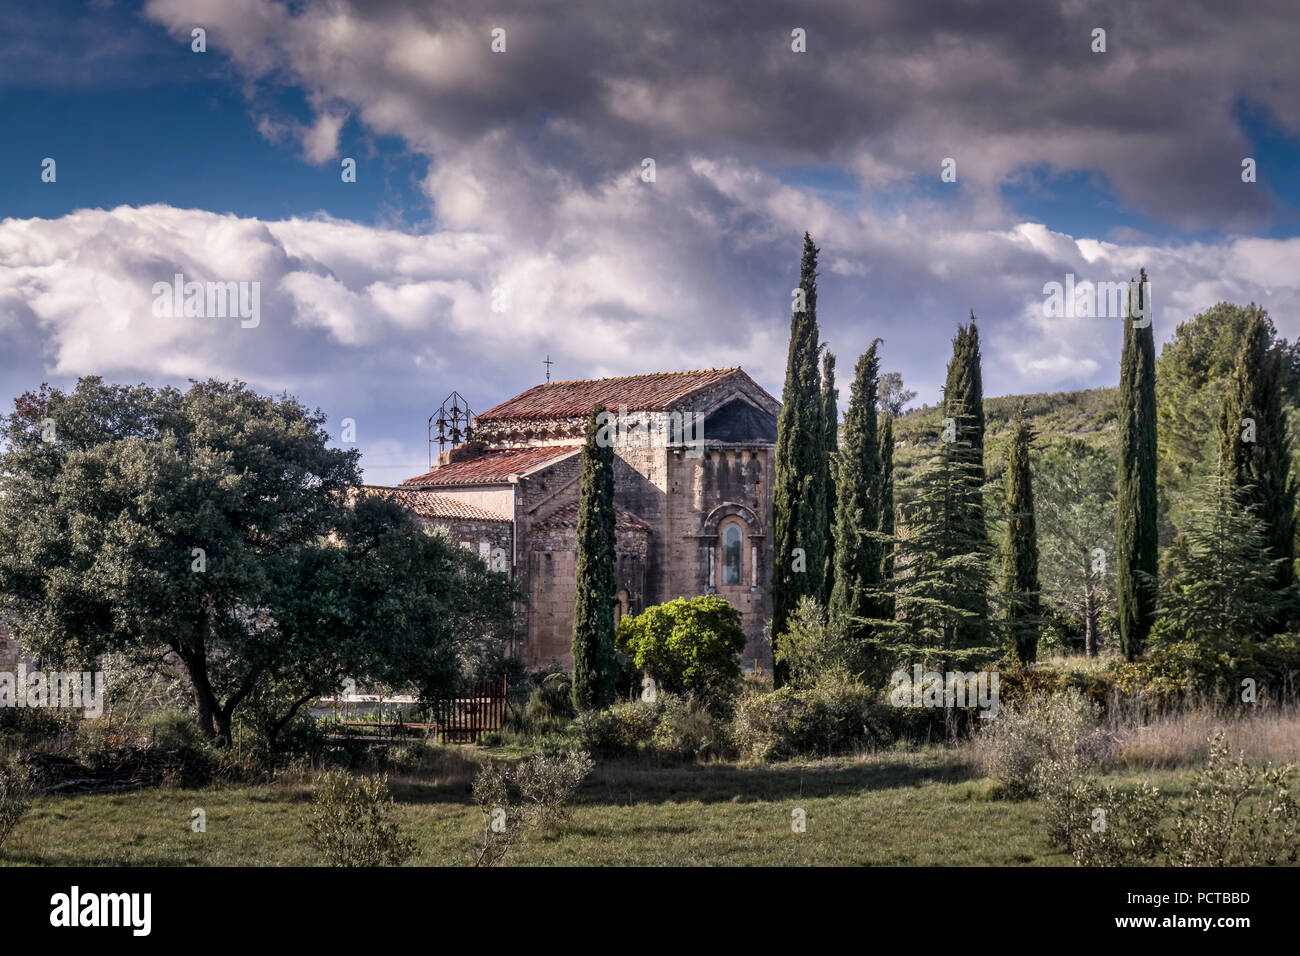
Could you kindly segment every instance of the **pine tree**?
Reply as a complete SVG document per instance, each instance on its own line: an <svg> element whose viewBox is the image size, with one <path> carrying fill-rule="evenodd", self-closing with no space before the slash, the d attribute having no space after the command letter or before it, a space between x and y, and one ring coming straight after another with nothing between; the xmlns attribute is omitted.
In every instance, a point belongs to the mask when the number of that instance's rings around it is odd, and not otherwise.
<svg viewBox="0 0 1300 956"><path fill-rule="evenodd" d="M805 232L800 281L803 301L793 310L786 374L778 425L773 496L774 526L774 563L771 589L773 616L771 631L774 643L779 642L790 616L803 596L822 598L826 551L824 533L827 470L826 435L818 365L820 346L816 312L817 248ZM785 682L785 667L778 662L774 667L774 684L779 687Z"/></svg>
<svg viewBox="0 0 1300 956"><path fill-rule="evenodd" d="M1001 592L1006 603L1006 621L1009 637L1020 661L1028 663L1036 659L1040 619L1039 560L1034 501L1029 456L1033 436L1024 415L1023 401L1017 413L1005 454L1005 507L1006 527L1002 553L1002 571Z"/></svg>
<svg viewBox="0 0 1300 956"><path fill-rule="evenodd" d="M865 650L870 628L863 621L883 616L879 601L882 588L883 550L880 535L882 482L876 406L879 366L877 351L880 340L876 339L857 362L845 421L837 474L838 494L834 531L834 585L829 603L830 621L843 633L851 649Z"/></svg>
<svg viewBox="0 0 1300 956"><path fill-rule="evenodd" d="M981 517L973 517L969 505L969 486L982 471L977 450L966 440L943 441L942 449L912 482L913 496L904 510L904 532L894 546L898 564L891 589L898 620L892 615L871 622L880 635L873 639L889 663L909 667L917 662L946 671L955 667L963 669L995 659L999 650L988 641L988 632L972 603L972 595L987 596L990 577L988 536Z"/></svg>
<svg viewBox="0 0 1300 956"><path fill-rule="evenodd" d="M834 527L837 505L837 473L839 453L839 434L838 389L835 383L835 356L827 350L823 355L822 400L825 429L825 445L827 454L825 519L823 527L823 539L825 543L825 564L822 601L823 606L828 605L834 585L835 563L835 550Z"/></svg>
<svg viewBox="0 0 1300 956"><path fill-rule="evenodd" d="M1105 613L1114 607L1113 578L1116 466L1111 449L1097 448L1078 438L1066 437L1051 444L1038 458L1034 475L1036 518L1040 539L1040 578L1046 602L1067 613L1077 614L1082 621L1085 655L1095 657L1101 642L1101 623Z"/></svg>
<svg viewBox="0 0 1300 956"><path fill-rule="evenodd" d="M1263 314L1252 306L1245 333L1228 386L1220 422L1220 452L1224 475L1266 525L1270 556L1275 563L1274 589L1283 595L1290 592L1294 584L1295 487L1290 473L1291 449L1282 403L1282 370L1278 353L1271 349L1271 330ZM1265 628L1270 634L1279 631L1286 621L1279 615Z"/></svg>
<svg viewBox="0 0 1300 956"><path fill-rule="evenodd" d="M1121 651L1129 661L1141 653L1153 623L1157 597L1158 525L1156 477L1157 455L1154 336L1146 274L1142 269L1140 286L1130 285L1121 368L1116 521L1116 583Z"/></svg>
<svg viewBox="0 0 1300 956"><path fill-rule="evenodd" d="M978 330L973 312L969 324L959 328L953 343L953 353L948 366L944 395L945 419L952 423L953 433L944 439L963 451L961 467L956 470L956 484L953 490L953 520L968 529L978 543L980 553L988 553L988 538L983 503L985 417L983 405L982 372ZM987 637L988 617L988 597L986 589L965 592L958 597L962 607L972 613L960 622L960 642L981 645Z"/></svg>
<svg viewBox="0 0 1300 956"><path fill-rule="evenodd" d="M1178 542L1179 568L1174 576L1158 626L1160 637L1190 641L1200 646L1204 660L1215 661L1222 655L1240 654L1245 643L1260 636L1281 607L1282 599L1274 589L1277 569L1282 560L1270 557L1269 524L1257 518L1257 507L1250 499L1249 489L1239 490L1222 459L1219 468L1194 486L1187 525Z"/></svg>
<svg viewBox="0 0 1300 956"><path fill-rule="evenodd" d="M577 532L576 592L572 646L573 668L572 698L577 710L602 709L614 701L616 671L614 633L614 604L616 600L615 558L616 540L614 501L614 457L612 425L603 406L599 405L592 412L583 449Z"/></svg>

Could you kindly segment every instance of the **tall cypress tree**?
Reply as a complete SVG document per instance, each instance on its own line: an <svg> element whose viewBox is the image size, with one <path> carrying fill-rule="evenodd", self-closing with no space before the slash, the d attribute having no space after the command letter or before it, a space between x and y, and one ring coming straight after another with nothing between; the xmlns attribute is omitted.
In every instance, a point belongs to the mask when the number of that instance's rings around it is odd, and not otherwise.
<svg viewBox="0 0 1300 956"><path fill-rule="evenodd" d="M826 550L824 536L827 464L824 416L818 365L820 346L816 314L818 249L805 232L799 287L802 291L802 304L796 301L792 316L786 375L778 424L773 497L774 523L774 563L771 589L773 613L771 633L774 643L779 641L801 597L822 598ZM774 667L774 685L780 686L786 681L785 667L778 662Z"/></svg>
<svg viewBox="0 0 1300 956"><path fill-rule="evenodd" d="M614 631L616 521L614 507L614 456L612 428L602 404L592 411L584 443L577 529L576 591L572 645L573 667L572 699L577 710L601 709L614 701L616 672Z"/></svg>
<svg viewBox="0 0 1300 956"><path fill-rule="evenodd" d="M1154 335L1145 269L1136 288L1130 283L1121 366L1117 496L1116 505L1116 583L1121 651L1131 661L1141 653L1153 623L1157 597L1158 523L1156 476L1157 454Z"/></svg>
<svg viewBox="0 0 1300 956"><path fill-rule="evenodd" d="M957 421L957 441L968 444L978 465L978 479L982 493L973 497L974 515L983 516L982 486L984 479L985 412L983 406L982 365L978 330L973 310L968 325L959 327L953 342L953 353L948 366L944 390L945 405L948 415Z"/></svg>
<svg viewBox="0 0 1300 956"><path fill-rule="evenodd" d="M1029 454L1033 435L1024 415L1024 402L1019 407L1005 455L1005 508L1006 526L1002 554L1002 571L1001 592L1006 603L1006 620L1009 638L1020 660L1027 663L1036 660L1040 618L1039 557Z"/></svg>
<svg viewBox="0 0 1300 956"><path fill-rule="evenodd" d="M886 413L878 428L878 440L880 471L879 478L880 490L878 494L879 512L878 528L882 549L880 579L884 590L879 608L881 618L893 619L895 612L895 604L892 592L894 573L894 550L895 517L893 464L894 460L893 413Z"/></svg>
<svg viewBox="0 0 1300 956"><path fill-rule="evenodd" d="M880 599L883 551L880 538L882 481L876 405L879 369L877 353L880 339L876 339L857 362L844 424L844 435L837 473L837 502L834 532L834 584L829 604L830 621L844 634L857 657L862 658L870 627L863 621L881 616Z"/></svg>
<svg viewBox="0 0 1300 956"><path fill-rule="evenodd" d="M1271 331L1263 313L1252 304L1247 327L1227 389L1220 421L1220 451L1225 477L1238 492L1241 499L1266 526L1266 538L1271 558L1276 562L1273 575L1275 591L1288 595L1294 584L1295 487L1290 473L1291 451L1282 404L1282 369L1279 354L1271 348ZM1275 615L1264 628L1272 634L1280 630L1285 622L1281 615Z"/></svg>
<svg viewBox="0 0 1300 956"><path fill-rule="evenodd" d="M979 546L979 553L987 553L988 538L983 504L985 419L983 404L982 374L978 327L972 310L969 325L959 327L953 342L953 353L948 366L944 394L945 418L951 420L953 433L944 438L956 453L950 475L956 484L951 488L951 520L963 528ZM959 622L957 644L982 645L987 636L988 620L988 595L985 589L972 589L956 596L959 605L971 613Z"/></svg>
<svg viewBox="0 0 1300 956"><path fill-rule="evenodd" d="M825 429L825 444L827 456L826 485L826 503L823 536L825 543L825 563L822 605L829 605L834 585L835 565L835 546L834 529L837 505L837 473L839 453L839 436L838 389L835 382L835 356L827 350L823 355L822 388L822 400Z"/></svg>

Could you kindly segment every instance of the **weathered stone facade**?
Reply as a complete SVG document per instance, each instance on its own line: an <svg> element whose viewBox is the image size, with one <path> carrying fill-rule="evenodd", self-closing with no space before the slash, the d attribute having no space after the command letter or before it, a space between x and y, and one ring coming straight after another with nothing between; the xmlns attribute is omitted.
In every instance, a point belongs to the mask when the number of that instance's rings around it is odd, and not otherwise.
<svg viewBox="0 0 1300 956"><path fill-rule="evenodd" d="M438 467L393 489L373 489L396 496L423 520L442 527L490 560L503 557L527 596L525 658L529 666L569 665L575 590L577 496L582 464L580 445L593 407L603 403L623 426L611 433L616 453L615 482L617 581L620 616L675 598L714 593L739 609L749 641L744 653L745 666L771 663L763 629L771 617L769 587L772 565L772 492L778 402L738 368L542 384L476 417L473 440L441 455Z"/></svg>

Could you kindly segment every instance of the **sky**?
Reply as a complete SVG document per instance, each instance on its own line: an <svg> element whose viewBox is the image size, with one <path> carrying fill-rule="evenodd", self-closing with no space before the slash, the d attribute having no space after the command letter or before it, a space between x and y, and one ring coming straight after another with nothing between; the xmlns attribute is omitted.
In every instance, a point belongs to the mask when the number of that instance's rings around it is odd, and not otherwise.
<svg viewBox="0 0 1300 956"><path fill-rule="evenodd" d="M426 419L454 388L481 411L543 380L547 355L556 380L739 365L779 398L804 231L821 247L818 312L824 343L838 358L842 407L855 358L879 336L883 370L900 372L921 403L938 401L954 329L974 310L981 332L986 395L1114 385L1121 343L1120 319L1045 315L1045 283L1127 281L1144 266L1150 278L1157 340L1217 301L1264 304L1284 337L1300 338L1300 15L1292 0L1225 5L1218 0L984 2L961 0L822 0L802 3L669 1L632 5L590 0L340 0L286 3L267 0L103 2L0 6L0 402L45 382L70 388L79 376L183 386L189 378L235 378L323 409L337 444L351 418L367 482L394 484L427 468ZM178 274L197 282L259 282L260 319L156 314L154 285Z"/></svg>

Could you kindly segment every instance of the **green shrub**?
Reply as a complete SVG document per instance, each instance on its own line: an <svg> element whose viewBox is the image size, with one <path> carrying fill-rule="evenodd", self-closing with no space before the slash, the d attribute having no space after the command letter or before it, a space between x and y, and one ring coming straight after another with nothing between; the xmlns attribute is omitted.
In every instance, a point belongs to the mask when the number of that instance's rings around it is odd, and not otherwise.
<svg viewBox="0 0 1300 956"><path fill-rule="evenodd" d="M688 599L681 598L648 608L640 615L624 618L616 632L617 649L630 656L636 667L643 669L657 682L660 691L692 695L714 714L728 714L743 681L739 658L747 642L739 612L726 601L711 594Z"/></svg>
<svg viewBox="0 0 1300 956"><path fill-rule="evenodd" d="M1096 765L1107 755L1108 738L1099 728L1099 710L1078 691L1072 690L1028 696L1015 704L1002 703L998 716L983 722L976 744L977 752L986 772L1001 784L1010 796L1020 798L1037 795L1046 778L1038 767L1048 764L1073 781L1089 766Z"/></svg>
<svg viewBox="0 0 1300 956"><path fill-rule="evenodd" d="M1300 809L1287 784L1294 766L1251 765L1241 756L1231 760L1225 736L1220 732L1209 739L1209 760L1197 777L1192 798L1181 807L1173 828L1170 852L1170 863L1193 866L1271 865L1296 862L1300 849Z"/></svg>
<svg viewBox="0 0 1300 956"><path fill-rule="evenodd" d="M1029 788L1038 799L1042 808L1049 838L1054 844L1067 850L1073 850L1078 836L1086 826L1098 798L1098 792L1088 760L1074 748L1065 747L1062 752L1050 755L1038 762L1031 771L1032 779ZM1020 794L1002 779L1003 786L1014 795Z"/></svg>
<svg viewBox="0 0 1300 956"><path fill-rule="evenodd" d="M166 750L173 750L188 747L197 749L205 743L194 716L179 710L166 709L154 711L146 718L145 728L152 746Z"/></svg>
<svg viewBox="0 0 1300 956"><path fill-rule="evenodd" d="M525 726L530 734L537 735L559 732L566 728L575 715L572 703L571 678L565 673L552 672L545 675L531 694L526 709Z"/></svg>
<svg viewBox="0 0 1300 956"><path fill-rule="evenodd" d="M672 760L692 760L726 756L731 749L726 725L712 715L695 700L687 701L674 697L664 704L650 740L650 747L657 756Z"/></svg>
<svg viewBox="0 0 1300 956"><path fill-rule="evenodd" d="M331 771L320 776L305 824L313 846L321 852L328 866L398 866L416 853L415 841L402 836L398 824L391 819L394 804L384 776L367 776L356 779L343 771Z"/></svg>
<svg viewBox="0 0 1300 956"><path fill-rule="evenodd" d="M586 752L574 750L562 755L537 754L515 764L513 780L519 792L525 819L530 828L546 831L552 830L568 822L572 812L571 801L584 780L595 766L591 758Z"/></svg>
<svg viewBox="0 0 1300 956"><path fill-rule="evenodd" d="M528 830L553 830L567 822L571 815L571 801L593 766L590 756L582 751L570 751L563 754L538 754L514 764L491 760L481 767L473 782L473 797L483 816L483 825L474 856L474 865L488 867L499 864Z"/></svg>
<svg viewBox="0 0 1300 956"><path fill-rule="evenodd" d="M1136 790L1122 791L1110 785L1100 788L1092 786L1085 799L1085 816L1071 821L1070 843L1076 863L1082 866L1120 866L1147 865L1155 863L1162 852L1163 842L1160 829L1161 820L1167 811L1167 806L1156 789L1142 783Z"/></svg>
<svg viewBox="0 0 1300 956"><path fill-rule="evenodd" d="M16 761L0 760L0 848L30 807L34 790L29 771Z"/></svg>
<svg viewBox="0 0 1300 956"><path fill-rule="evenodd" d="M825 756L852 751L858 747L884 747L894 740L892 708L879 699L864 685L850 679L825 681L812 689L800 690L787 686L773 692L749 697L739 701L733 727L734 745L743 757L764 761Z"/></svg>
<svg viewBox="0 0 1300 956"><path fill-rule="evenodd" d="M80 720L74 711L58 708L32 707L0 707L0 745L22 750L75 732Z"/></svg>
<svg viewBox="0 0 1300 956"><path fill-rule="evenodd" d="M789 685L798 689L810 689L839 671L847 671L849 667L843 639L828 622L826 611L814 597L804 596L800 600L781 637L774 642L773 653L775 663L785 666Z"/></svg>
<svg viewBox="0 0 1300 956"><path fill-rule="evenodd" d="M580 717L580 736L584 747L590 752L601 756L616 757L635 752L651 740L665 707L677 698L670 694L659 694L654 701L637 700L629 703L616 704L603 710L584 712Z"/></svg>

